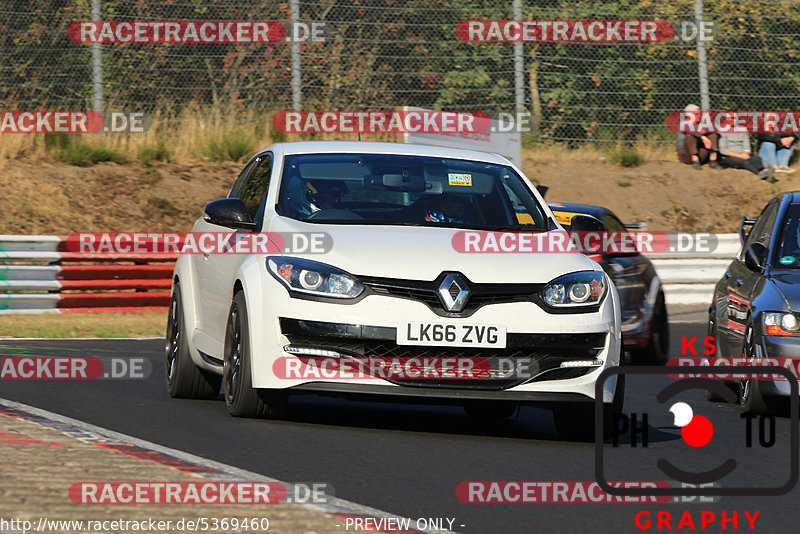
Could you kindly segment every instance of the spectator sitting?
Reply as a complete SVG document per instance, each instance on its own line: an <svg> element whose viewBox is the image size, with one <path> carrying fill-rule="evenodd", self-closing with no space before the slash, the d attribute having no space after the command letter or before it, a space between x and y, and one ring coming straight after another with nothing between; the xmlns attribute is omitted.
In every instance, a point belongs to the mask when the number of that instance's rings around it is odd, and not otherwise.
<svg viewBox="0 0 800 534"><path fill-rule="evenodd" d="M720 136L719 145L721 164L726 167L742 169L745 169L757 175L762 179L767 180L771 183L777 181L774 177L774 172L772 168L765 168L760 157L751 155L751 147L748 133L725 133Z"/></svg>
<svg viewBox="0 0 800 534"><path fill-rule="evenodd" d="M701 169L703 163L709 163L710 168L721 168L717 161L718 157L718 140L719 136L717 133L697 131L693 133L678 133L678 159L681 163L690 164L696 169ZM685 112L694 112L692 116L692 124L696 126L699 121L699 114L700 108L694 104L690 104L685 107Z"/></svg>
<svg viewBox="0 0 800 534"><path fill-rule="evenodd" d="M762 160L764 165L772 168L774 172L792 173L796 171L789 166L789 162L795 147L797 140L797 135L792 133L777 133L776 120L768 120L765 125L766 132L757 134L757 139L759 144L758 155Z"/></svg>

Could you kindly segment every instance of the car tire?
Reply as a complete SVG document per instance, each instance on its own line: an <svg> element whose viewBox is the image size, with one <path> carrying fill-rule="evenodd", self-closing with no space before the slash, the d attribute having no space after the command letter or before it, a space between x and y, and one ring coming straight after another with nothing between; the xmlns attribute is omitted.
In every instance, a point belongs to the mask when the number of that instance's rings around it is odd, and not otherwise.
<svg viewBox="0 0 800 534"><path fill-rule="evenodd" d="M252 387L252 378L251 355L249 340L249 324L244 293L240 290L234 297L229 313L226 329L223 362L223 391L227 410L233 417L267 418L276 417L282 414L286 405L287 395L279 390L256 389Z"/></svg>
<svg viewBox="0 0 800 534"><path fill-rule="evenodd" d="M728 403L728 400L716 393L711 391L706 391L705 394L706 398L709 402L720 403ZM737 397L737 401L739 397L740 392L738 387L727 382L724 382L724 385L730 389Z"/></svg>
<svg viewBox="0 0 800 534"><path fill-rule="evenodd" d="M761 380L747 378L741 381L739 393L740 399L740 405L744 413L753 414L768 414L784 416L788 414L790 409L789 398L771 396L761 393ZM753 329L751 324L747 324L743 346L743 357L749 362L755 358L753 340Z"/></svg>
<svg viewBox="0 0 800 534"><path fill-rule="evenodd" d="M569 441L591 442L595 440L595 403L561 403L553 407L553 417L556 429L562 438ZM625 374L618 374L617 384L615 390L615 395L613 403L603 405L603 441L610 439L613 429L615 415L620 415L623 409L625 390Z"/></svg>
<svg viewBox="0 0 800 534"><path fill-rule="evenodd" d="M646 365L665 365L669 357L669 326L665 300L663 293L659 293L657 297L650 325L650 335L647 346L641 349L635 349L631 350L631 355L634 363Z"/></svg>
<svg viewBox="0 0 800 534"><path fill-rule="evenodd" d="M467 415L472 418L486 420L506 419L511 417L517 412L518 406L517 404L501 402L466 402L463 407Z"/></svg>
<svg viewBox="0 0 800 534"><path fill-rule="evenodd" d="M221 376L197 367L192 360L189 352L188 343L182 304L181 292L179 282L174 283L170 304L166 334L165 357L165 374L168 392L171 397L180 398L203 399L216 399L220 391Z"/></svg>

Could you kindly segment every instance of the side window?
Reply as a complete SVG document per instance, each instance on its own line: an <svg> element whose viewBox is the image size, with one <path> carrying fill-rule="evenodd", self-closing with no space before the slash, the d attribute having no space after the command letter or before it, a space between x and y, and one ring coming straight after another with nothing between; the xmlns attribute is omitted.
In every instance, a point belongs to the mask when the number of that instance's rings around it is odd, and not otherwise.
<svg viewBox="0 0 800 534"><path fill-rule="evenodd" d="M770 202L764 209L753 226L742 248L739 258L743 260L745 250L753 243L758 242L769 248L771 233L778 213L779 202L776 200Z"/></svg>
<svg viewBox="0 0 800 534"><path fill-rule="evenodd" d="M257 217L261 203L267 192L269 185L272 168L272 158L271 154L265 154L254 161L256 166L247 178L241 190L239 191L238 196L244 203L251 217L255 221Z"/></svg>
<svg viewBox="0 0 800 534"><path fill-rule="evenodd" d="M539 209L530 209L525 202L509 184L509 180L507 177L501 181L507 197L510 201L514 214L516 224L542 226L544 223L544 217Z"/></svg>
<svg viewBox="0 0 800 534"><path fill-rule="evenodd" d="M606 231L625 231L626 229L623 223L615 216L610 212L603 212L601 219L603 223L604 227Z"/></svg>
<svg viewBox="0 0 800 534"><path fill-rule="evenodd" d="M259 158L254 158L246 165L237 178L228 196L230 198L239 198L239 195L246 180L252 169L256 167L259 162Z"/></svg>

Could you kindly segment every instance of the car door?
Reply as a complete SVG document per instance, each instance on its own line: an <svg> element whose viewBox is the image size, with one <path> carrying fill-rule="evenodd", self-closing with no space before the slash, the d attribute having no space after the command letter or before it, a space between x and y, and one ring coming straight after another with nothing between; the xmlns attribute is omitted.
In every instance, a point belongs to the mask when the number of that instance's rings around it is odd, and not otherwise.
<svg viewBox="0 0 800 534"><path fill-rule="evenodd" d="M200 304L198 307L197 322L197 330L204 333L208 329L209 321L206 312L207 308L208 296L206 289L208 285L205 280L207 259L201 254L191 254L188 259L192 264L197 281L196 289ZM232 187L229 196L233 195L233 192L241 190L242 185L257 164L256 158L253 158L243 169L239 174ZM201 217L193 227L192 231L195 233L216 231L217 226L210 225Z"/></svg>
<svg viewBox="0 0 800 534"><path fill-rule="evenodd" d="M224 342L227 317L231 303L236 274L240 265L247 258L245 254L222 253L203 255L203 277L200 294L205 316L204 332L219 343ZM272 154L264 153L253 159L247 166L229 194L229 198L240 198L244 203L252 219L260 230L263 218L264 202L271 177L273 162ZM203 229L198 231L218 233L235 233L230 242L235 242L236 234L247 234L245 230L235 230L203 221Z"/></svg>
<svg viewBox="0 0 800 534"><path fill-rule="evenodd" d="M725 274L727 323L719 325L724 335L729 354L720 354L727 357L737 356L741 353L746 325L751 309L751 305L755 288L762 285L763 273L759 273L749 270L744 262L744 254L747 247L756 242L760 243L769 249L771 236L777 215L780 199L772 199L764 209L748 235L737 258L732 262Z"/></svg>

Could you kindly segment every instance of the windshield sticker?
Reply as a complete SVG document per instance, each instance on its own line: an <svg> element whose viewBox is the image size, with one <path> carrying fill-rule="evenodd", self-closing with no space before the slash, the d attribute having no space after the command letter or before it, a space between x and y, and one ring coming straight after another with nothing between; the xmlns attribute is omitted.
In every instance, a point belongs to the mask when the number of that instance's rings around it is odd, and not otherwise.
<svg viewBox="0 0 800 534"><path fill-rule="evenodd" d="M795 262L795 257L793 256L784 256L779 259L779 262L784 265L789 265Z"/></svg>
<svg viewBox="0 0 800 534"><path fill-rule="evenodd" d="M531 225L535 224L535 223L531 215L527 213L518 213L517 211L516 215L517 221L520 224L527 224Z"/></svg>
<svg viewBox="0 0 800 534"><path fill-rule="evenodd" d="M472 179L471 174L461 173L448 173L448 181L449 185L454 186L472 186Z"/></svg>

